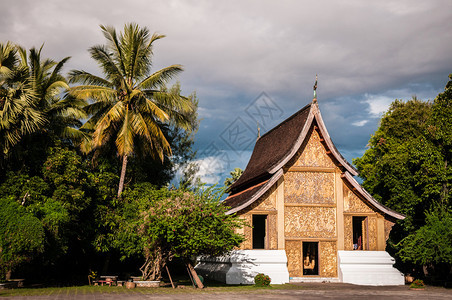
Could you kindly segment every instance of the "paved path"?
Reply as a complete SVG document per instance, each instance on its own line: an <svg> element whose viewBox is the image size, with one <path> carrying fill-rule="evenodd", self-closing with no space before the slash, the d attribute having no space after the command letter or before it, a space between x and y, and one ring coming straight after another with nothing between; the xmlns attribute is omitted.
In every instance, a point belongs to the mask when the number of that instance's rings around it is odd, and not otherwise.
<svg viewBox="0 0 452 300"><path fill-rule="evenodd" d="M452 289L447 289L436 287L428 287L422 291L410 290L407 286L387 287L382 287L360 286L337 283L324 284L306 283L302 284L303 289L269 290L261 290L253 292L235 293L213 293L207 290L194 293L187 289L186 293L168 294L117 293L119 294L105 293L74 295L65 295L59 294L55 295L31 296L0 297L0 299L29 300L54 300L58 299L65 300L82 299L91 300L124 299L128 300L151 299L175 299L179 300L200 299L229 299L233 300L246 299L276 299L280 300L289 299L348 299L364 299L368 300L377 299L395 299L399 300L424 299L452 299Z"/></svg>

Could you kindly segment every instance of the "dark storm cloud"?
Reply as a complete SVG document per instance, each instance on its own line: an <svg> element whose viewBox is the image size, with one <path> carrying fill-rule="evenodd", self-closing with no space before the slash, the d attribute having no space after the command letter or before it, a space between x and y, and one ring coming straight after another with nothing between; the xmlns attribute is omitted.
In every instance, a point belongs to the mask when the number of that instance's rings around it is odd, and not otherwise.
<svg viewBox="0 0 452 300"><path fill-rule="evenodd" d="M29 48L44 43L44 56L60 59L66 56L72 57L65 71L75 68L98 72L87 51L90 46L105 42L98 24L112 25L121 30L124 23L132 21L168 36L156 43L154 65L156 69L175 63L183 64L186 70L179 78L185 94L196 91L200 102L200 117L204 119L197 137L197 148L206 147L264 91L276 101L283 112L281 120L289 116L312 100L312 87L315 74L319 74L318 96L321 110L334 142L347 158L361 155L371 134L376 130L380 115L394 98L409 99L414 93L423 100L432 99L445 85L448 74L452 72L452 2L448 0L430 1L360 1L356 0L334 1L129 1L71 1L44 0L40 1L4 0L0 14L0 42L10 40ZM249 127L257 128L250 120Z"/></svg>

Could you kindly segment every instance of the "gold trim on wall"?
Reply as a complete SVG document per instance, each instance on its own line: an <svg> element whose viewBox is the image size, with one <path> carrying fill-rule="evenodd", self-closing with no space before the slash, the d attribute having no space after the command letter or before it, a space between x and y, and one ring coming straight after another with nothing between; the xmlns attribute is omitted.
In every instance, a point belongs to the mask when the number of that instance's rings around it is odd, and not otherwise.
<svg viewBox="0 0 452 300"><path fill-rule="evenodd" d="M255 214L259 214L264 215L262 214L269 215L277 214L277 210L253 210L247 213Z"/></svg>
<svg viewBox="0 0 452 300"><path fill-rule="evenodd" d="M331 238L320 238L314 237L316 238L298 237L285 237L286 240L296 241L299 240L310 242L330 241L337 241L337 237Z"/></svg>
<svg viewBox="0 0 452 300"><path fill-rule="evenodd" d="M332 173L336 171L336 168L332 167L318 167L300 166L293 166L289 168L288 167L287 172L319 172Z"/></svg>
<svg viewBox="0 0 452 300"><path fill-rule="evenodd" d="M287 207L321 207L332 208L336 208L336 204L325 204L307 203L285 203L284 205Z"/></svg>
<svg viewBox="0 0 452 300"><path fill-rule="evenodd" d="M345 212L342 214L346 215L350 215L358 217L363 216L363 217L366 216L375 216L379 215L375 212Z"/></svg>

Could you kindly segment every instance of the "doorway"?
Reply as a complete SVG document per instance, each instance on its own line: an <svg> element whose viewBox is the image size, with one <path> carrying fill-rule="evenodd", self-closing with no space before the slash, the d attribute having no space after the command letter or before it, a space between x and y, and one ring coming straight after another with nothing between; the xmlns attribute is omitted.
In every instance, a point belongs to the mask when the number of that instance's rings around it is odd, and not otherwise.
<svg viewBox="0 0 452 300"><path fill-rule="evenodd" d="M353 250L365 250L365 246L367 241L367 233L366 235L367 227L367 217L359 217L355 216L352 218L353 236Z"/></svg>
<svg viewBox="0 0 452 300"><path fill-rule="evenodd" d="M266 247L267 231L266 233L267 221L267 215L253 215L252 218L252 224L253 228L252 233L252 239L253 249L265 249Z"/></svg>
<svg viewBox="0 0 452 300"><path fill-rule="evenodd" d="M319 275L318 268L319 263L318 254L318 242L304 242L302 243L303 251L303 275Z"/></svg>

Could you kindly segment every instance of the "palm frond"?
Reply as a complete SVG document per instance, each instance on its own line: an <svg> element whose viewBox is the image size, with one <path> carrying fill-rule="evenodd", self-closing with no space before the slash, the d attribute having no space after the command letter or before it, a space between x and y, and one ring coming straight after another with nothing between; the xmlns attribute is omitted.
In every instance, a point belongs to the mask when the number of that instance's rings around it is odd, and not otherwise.
<svg viewBox="0 0 452 300"><path fill-rule="evenodd" d="M80 83L84 85L94 85L113 88L115 86L110 82L100 77L91 74L91 73L81 70L71 70L69 73L69 83Z"/></svg>
<svg viewBox="0 0 452 300"><path fill-rule="evenodd" d="M182 96L177 93L170 91L171 92L159 91L145 91L145 94L152 98L158 106L167 112L174 111L185 114L189 114L193 112L195 108L194 104L189 98Z"/></svg>
<svg viewBox="0 0 452 300"><path fill-rule="evenodd" d="M111 102L116 98L117 91L108 87L96 86L95 85L91 86L85 85L87 86L78 86L70 88L68 92L70 95L80 99L93 99L102 102L106 101Z"/></svg>
<svg viewBox="0 0 452 300"><path fill-rule="evenodd" d="M170 80L183 71L183 67L180 65L175 64L162 69L156 72L149 76L139 83L138 87L136 88L145 89L157 89L162 87Z"/></svg>
<svg viewBox="0 0 452 300"><path fill-rule="evenodd" d="M168 120L169 118L168 114L151 100L145 97L143 97L144 103L142 106L143 111L147 112L152 114L161 121L164 122Z"/></svg>
<svg viewBox="0 0 452 300"><path fill-rule="evenodd" d="M132 115L130 111L126 110L125 114L123 119L121 128L117 136L117 138L115 142L118 150L118 154L121 156L128 155L132 154L134 149L133 145L133 141L134 133L132 123Z"/></svg>
<svg viewBox="0 0 452 300"><path fill-rule="evenodd" d="M119 86L123 82L125 73L117 66L117 62L114 57L105 46L94 46L89 49L91 56L98 64L102 68L107 80L111 82L111 84L115 86Z"/></svg>
<svg viewBox="0 0 452 300"><path fill-rule="evenodd" d="M121 69L122 74L126 74L126 67L125 69L124 63L122 49L115 30L114 27L101 25L102 26L100 26L105 37L108 41L108 46L110 49L114 54L114 61L118 64L120 71Z"/></svg>
<svg viewBox="0 0 452 300"><path fill-rule="evenodd" d="M120 122L121 119L124 118L126 112L126 108L122 102L118 102L104 114L95 125L95 130L93 134L93 143L95 147L101 146L106 139L107 135L105 133L114 128L111 127L112 123Z"/></svg>
<svg viewBox="0 0 452 300"><path fill-rule="evenodd" d="M66 57L59 62L58 62L53 70L49 80L50 83L57 81L63 81L64 76L63 78L60 74L60 73L64 65L70 58L71 57Z"/></svg>

